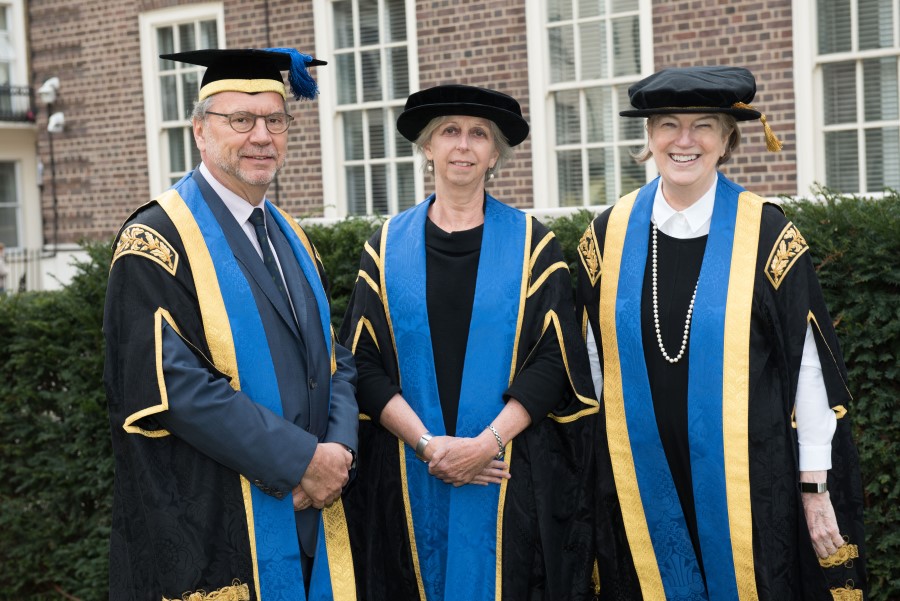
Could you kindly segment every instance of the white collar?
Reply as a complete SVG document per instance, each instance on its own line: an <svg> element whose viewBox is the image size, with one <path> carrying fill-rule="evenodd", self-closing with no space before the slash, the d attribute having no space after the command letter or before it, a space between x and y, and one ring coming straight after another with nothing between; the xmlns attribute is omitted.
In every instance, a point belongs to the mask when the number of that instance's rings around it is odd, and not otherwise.
<svg viewBox="0 0 900 601"><path fill-rule="evenodd" d="M213 176L207 166L201 162L199 169L203 176L218 195L239 224L243 224L247 222L255 206L251 205L250 203L227 188ZM262 202L258 206L262 207Z"/></svg>
<svg viewBox="0 0 900 601"><path fill-rule="evenodd" d="M708 191L696 202L689 207L681 211L677 211L668 204L662 192L662 181L657 187L652 210L652 220L663 233L670 236L683 239L700 237L708 234L715 201L718 178L717 176Z"/></svg>

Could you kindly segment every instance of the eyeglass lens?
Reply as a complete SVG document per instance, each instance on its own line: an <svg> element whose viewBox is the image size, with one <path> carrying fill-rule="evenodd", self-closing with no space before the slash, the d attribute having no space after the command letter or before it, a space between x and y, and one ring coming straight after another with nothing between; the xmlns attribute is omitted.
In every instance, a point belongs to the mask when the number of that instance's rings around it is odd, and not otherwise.
<svg viewBox="0 0 900 601"><path fill-rule="evenodd" d="M267 115L258 115L244 111L235 112L230 114L224 114L207 111L211 114L227 117L230 125L237 133L246 133L253 129L256 123L256 119L263 119L267 129L270 133L279 134L287 130L293 118L289 115L284 113L274 113Z"/></svg>

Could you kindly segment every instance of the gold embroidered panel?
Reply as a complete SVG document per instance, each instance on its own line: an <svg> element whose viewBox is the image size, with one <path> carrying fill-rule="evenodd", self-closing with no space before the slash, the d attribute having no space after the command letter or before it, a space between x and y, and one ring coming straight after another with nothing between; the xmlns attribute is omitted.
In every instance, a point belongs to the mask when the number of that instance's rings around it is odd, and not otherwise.
<svg viewBox="0 0 900 601"><path fill-rule="evenodd" d="M768 258L766 268L766 276L773 286L777 290L784 279L799 257L809 249L807 243L794 224L789 222L780 235Z"/></svg>
<svg viewBox="0 0 900 601"><path fill-rule="evenodd" d="M112 261L112 265L122 256L131 254L149 259L157 263L174 276L177 270L179 258L168 241L152 228L138 224L126 228L119 238Z"/></svg>
<svg viewBox="0 0 900 601"><path fill-rule="evenodd" d="M852 588L852 583L847 586L848 587L831 589L831 594L834 601L863 601L863 595L862 590Z"/></svg>
<svg viewBox="0 0 900 601"><path fill-rule="evenodd" d="M591 224L582 237L578 245L579 257L592 285L595 286L601 274L601 268L602 258L594 234L593 224Z"/></svg>
<svg viewBox="0 0 900 601"><path fill-rule="evenodd" d="M242 584L239 580L235 579L232 584L212 592L208 593L202 590L184 593L179 599L170 599L163 597L162 601L250 601L250 596L248 584Z"/></svg>
<svg viewBox="0 0 900 601"><path fill-rule="evenodd" d="M851 560L859 557L858 546L853 544L848 543L839 548L831 555L825 558L819 558L820 565L824 568L830 568L839 566Z"/></svg>

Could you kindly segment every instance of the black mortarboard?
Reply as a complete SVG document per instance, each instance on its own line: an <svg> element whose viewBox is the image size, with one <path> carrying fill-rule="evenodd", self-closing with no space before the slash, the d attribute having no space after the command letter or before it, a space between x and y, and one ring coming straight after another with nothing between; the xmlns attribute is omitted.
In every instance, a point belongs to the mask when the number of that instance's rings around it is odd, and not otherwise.
<svg viewBox="0 0 900 601"><path fill-rule="evenodd" d="M740 67L718 66L697 66L693 67L663 69L632 85L628 90L629 98L634 109L621 111L620 115L626 117L648 117L655 114L690 113L728 113L739 121L760 119L764 127L768 149L774 151L781 150L781 143L772 132L763 114L750 105L756 93L756 80L749 70Z"/></svg>
<svg viewBox="0 0 900 601"><path fill-rule="evenodd" d="M208 49L161 55L160 58L208 67L202 79L199 95L199 101L219 92L234 91L249 93L275 92L287 97L281 71L289 71L289 82L295 99L305 98L314 99L318 88L306 68L327 63L289 48L272 48L268 49Z"/></svg>
<svg viewBox="0 0 900 601"><path fill-rule="evenodd" d="M519 103L512 97L493 90L465 85L449 84L429 88L410 95L403 111L397 119L397 129L406 139L415 142L423 128L434 118L439 116L462 115L480 117L493 121L504 135L511 146L516 146L527 137L530 127L523 117Z"/></svg>

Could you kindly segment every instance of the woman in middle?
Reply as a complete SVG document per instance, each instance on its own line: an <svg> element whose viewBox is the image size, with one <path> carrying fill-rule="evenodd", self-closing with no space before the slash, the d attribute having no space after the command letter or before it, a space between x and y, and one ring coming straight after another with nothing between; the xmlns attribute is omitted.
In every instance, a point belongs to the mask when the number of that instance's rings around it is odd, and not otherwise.
<svg viewBox="0 0 900 601"><path fill-rule="evenodd" d="M497 91L461 85L444 85L411 94L397 124L399 132L418 147L434 180L435 192L421 204L390 219L365 245L361 266L341 336L354 351L359 373L360 437L359 476L344 498L361 597L370 601L413 600L585 599L592 594L591 484L598 409L573 308L571 279L559 245L550 231L533 218L490 197L484 185L529 132L517 101Z"/></svg>

